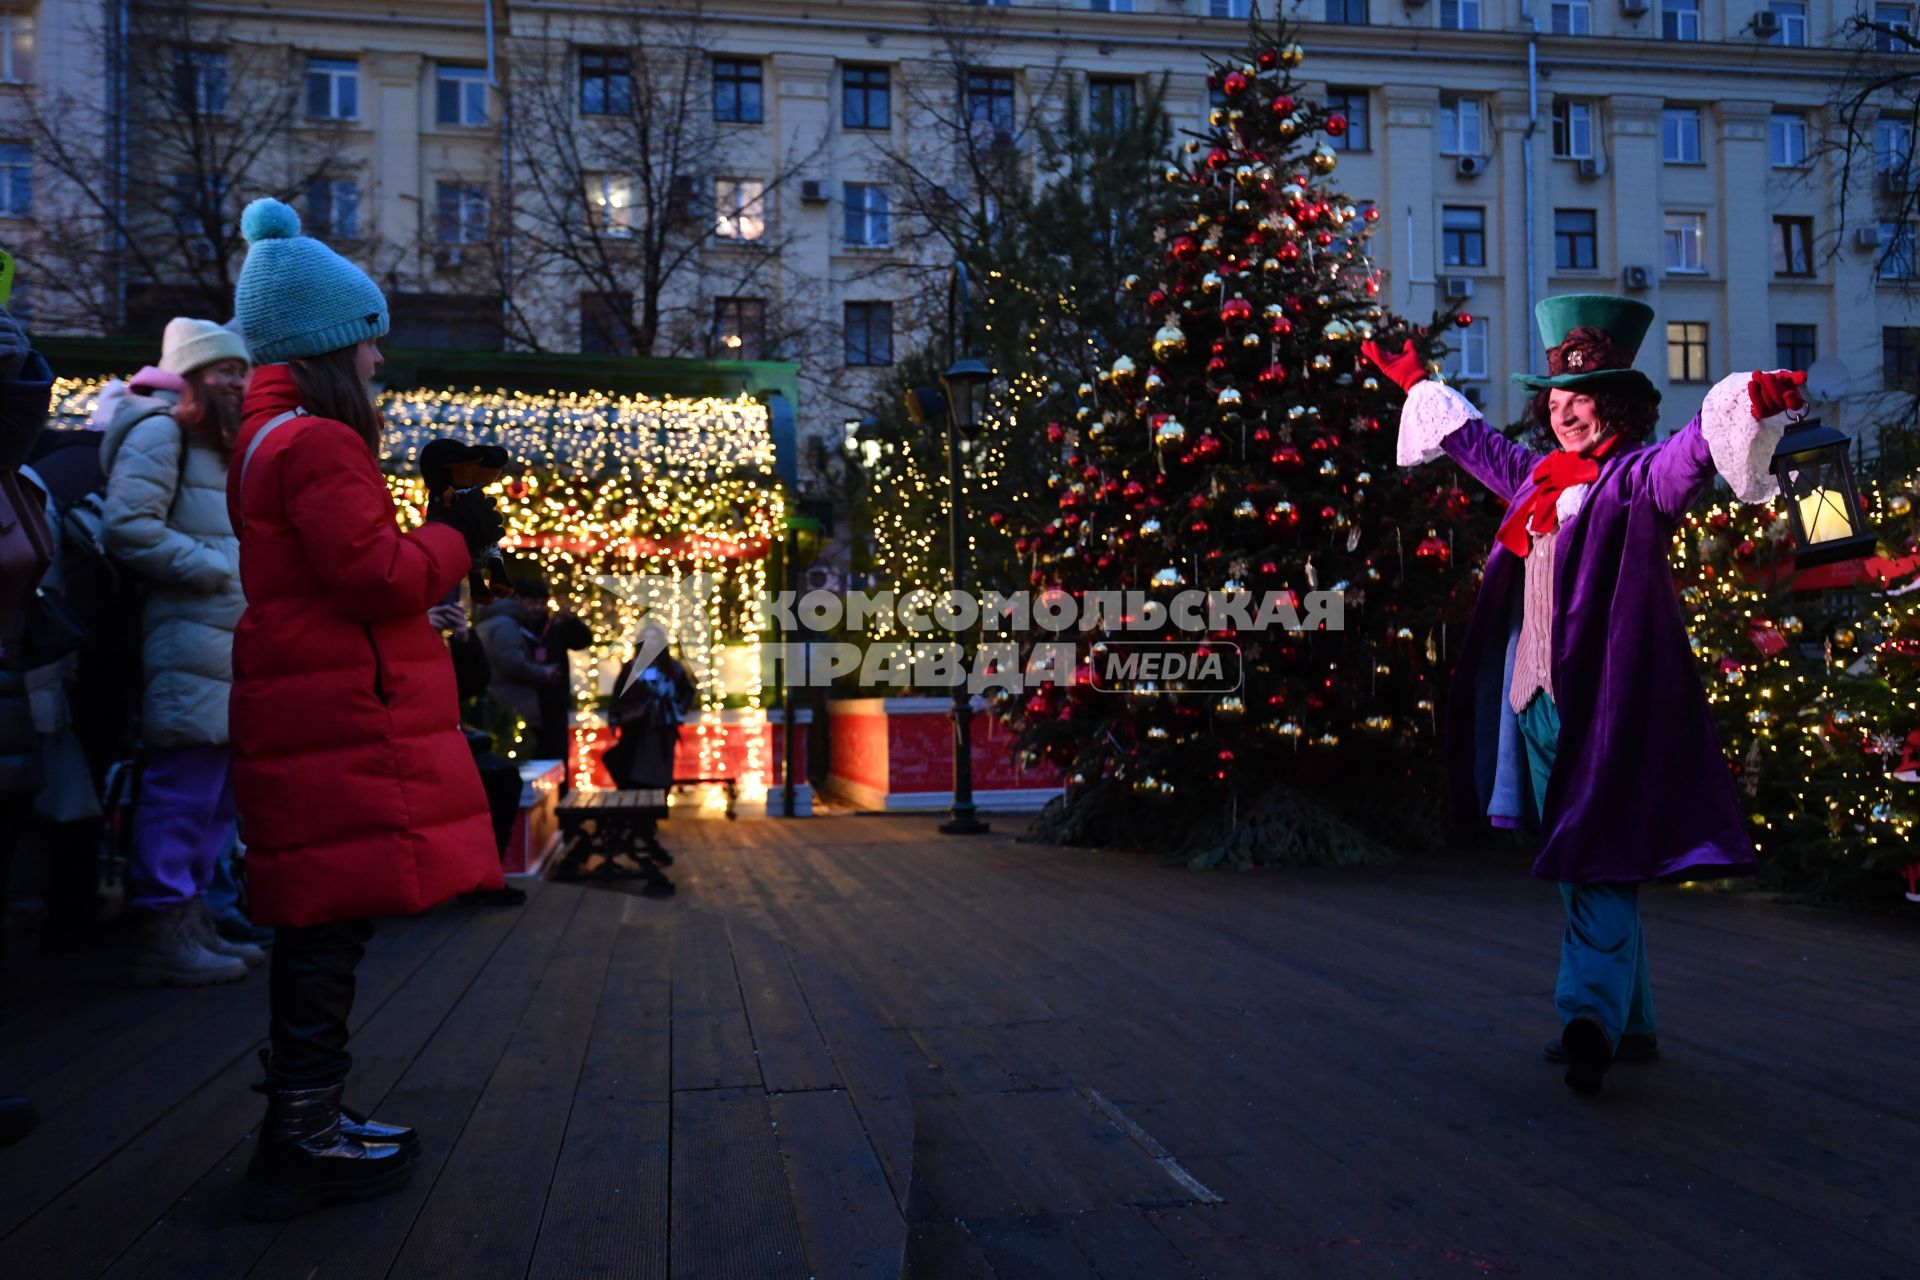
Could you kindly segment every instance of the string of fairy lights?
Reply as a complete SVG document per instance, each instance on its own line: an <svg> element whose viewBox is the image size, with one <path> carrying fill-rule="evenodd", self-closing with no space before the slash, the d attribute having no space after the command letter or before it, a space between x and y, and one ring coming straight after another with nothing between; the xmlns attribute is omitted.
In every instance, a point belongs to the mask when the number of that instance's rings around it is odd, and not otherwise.
<svg viewBox="0 0 1920 1280"><path fill-rule="evenodd" d="M727 704L734 701L746 732L739 787L748 800L764 793L767 771L759 658L767 592L767 554L786 521L766 406L747 398L663 398L583 392L541 394L476 390L387 393L378 400L384 422L382 467L405 526L417 524L426 499L416 460L426 442L443 434L505 448L517 466L492 487L508 530L500 545L519 576L542 576L561 605L586 621L594 637L585 662L572 663L574 706L594 705L648 618L664 625L697 689L697 713L689 718L703 778L729 777ZM55 426L84 427L106 383L64 378L55 383L51 419ZM608 731L594 724L583 731L573 782L582 789L593 786L592 760ZM716 789L702 803L725 803Z"/></svg>

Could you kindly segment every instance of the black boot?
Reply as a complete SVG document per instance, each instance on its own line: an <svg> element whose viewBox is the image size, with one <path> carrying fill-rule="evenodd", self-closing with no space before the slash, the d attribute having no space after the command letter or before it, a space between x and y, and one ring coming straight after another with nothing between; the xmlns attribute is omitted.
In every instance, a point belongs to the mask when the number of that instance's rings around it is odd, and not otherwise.
<svg viewBox="0 0 1920 1280"><path fill-rule="evenodd" d="M286 1220L328 1203L363 1200L401 1189L410 1173L411 1160L401 1146L391 1143L365 1142L342 1131L340 1105L342 1084L299 1089L273 1080L267 1087L268 1109L247 1174L245 1212L253 1220Z"/></svg>
<svg viewBox="0 0 1920 1280"><path fill-rule="evenodd" d="M1587 1017L1576 1017L1567 1023L1563 1031L1562 1044L1567 1060L1565 1083L1576 1092L1585 1095L1598 1094L1603 1078L1613 1059L1613 1052L1605 1031L1599 1022Z"/></svg>
<svg viewBox="0 0 1920 1280"><path fill-rule="evenodd" d="M342 1103L340 1107L340 1126L342 1133L365 1143L384 1143L399 1145L410 1159L417 1159L421 1152L421 1145L416 1131L412 1127L386 1124L372 1120ZM259 1059L266 1074L264 1079L251 1086L255 1092L265 1095L269 1094L272 1077L271 1051L263 1048L259 1053Z"/></svg>

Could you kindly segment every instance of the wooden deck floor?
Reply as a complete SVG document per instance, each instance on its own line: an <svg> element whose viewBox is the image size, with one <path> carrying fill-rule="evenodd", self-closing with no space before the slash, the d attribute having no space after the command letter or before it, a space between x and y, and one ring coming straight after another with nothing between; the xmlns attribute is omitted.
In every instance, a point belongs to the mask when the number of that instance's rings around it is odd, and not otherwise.
<svg viewBox="0 0 1920 1280"><path fill-rule="evenodd" d="M30 1093L48 1116L41 1133L0 1155L0 1277L894 1276L919 1280L1344 1276L1920 1276L1920 933L1895 923L1663 889L1644 898L1665 1062L1615 1070L1600 1100L1575 1099L1537 1053L1551 1033L1558 896L1514 867L1429 863L1366 871L1207 875L1168 871L1141 859L935 834L928 818L671 823L681 894L668 902L548 885L525 910L446 911L386 928L365 966L350 1098L422 1128L426 1158L404 1194L274 1227L238 1221L234 1188L245 1159L264 983L198 992L131 992L113 986L112 956L30 958L21 968L0 1054L0 1084Z"/></svg>

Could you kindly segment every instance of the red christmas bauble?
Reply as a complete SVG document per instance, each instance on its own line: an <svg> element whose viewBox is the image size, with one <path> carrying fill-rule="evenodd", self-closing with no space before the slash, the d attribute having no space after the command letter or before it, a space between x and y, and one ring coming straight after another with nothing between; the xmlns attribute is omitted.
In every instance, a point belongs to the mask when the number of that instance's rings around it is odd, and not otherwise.
<svg viewBox="0 0 1920 1280"><path fill-rule="evenodd" d="M1237 97L1246 90L1248 82L1245 75L1241 72L1236 70L1228 74L1224 79L1221 88L1228 97Z"/></svg>
<svg viewBox="0 0 1920 1280"><path fill-rule="evenodd" d="M1064 440L1065 430L1064 425L1057 421L1049 421L1045 427L1047 441L1052 444L1059 444Z"/></svg>
<svg viewBox="0 0 1920 1280"><path fill-rule="evenodd" d="M1445 540L1437 536L1430 536L1418 542L1414 554L1417 561L1438 568L1443 568L1450 562L1451 548Z"/></svg>
<svg viewBox="0 0 1920 1280"><path fill-rule="evenodd" d="M1271 70L1279 64L1279 52L1271 47L1260 51L1257 57L1257 64L1261 70Z"/></svg>
<svg viewBox="0 0 1920 1280"><path fill-rule="evenodd" d="M1474 318L1470 313L1462 312L1455 316L1454 323L1458 328L1465 329L1470 328L1474 322Z"/></svg>
<svg viewBox="0 0 1920 1280"><path fill-rule="evenodd" d="M1260 386L1271 389L1283 386L1287 380L1287 370L1279 364L1271 364L1262 370L1258 375L1257 380Z"/></svg>
<svg viewBox="0 0 1920 1280"><path fill-rule="evenodd" d="M1326 121L1325 130L1329 136L1337 138L1345 136L1348 131L1348 119L1344 114L1336 112L1331 114Z"/></svg>
<svg viewBox="0 0 1920 1280"><path fill-rule="evenodd" d="M1300 255L1300 248L1297 242L1287 241L1279 245L1275 252L1275 257L1284 264L1296 263Z"/></svg>
<svg viewBox="0 0 1920 1280"><path fill-rule="evenodd" d="M1175 237L1169 248L1169 255L1175 262L1186 262L1191 260L1199 253L1199 244L1191 235L1182 235Z"/></svg>
<svg viewBox="0 0 1920 1280"><path fill-rule="evenodd" d="M1275 98L1272 108L1274 114L1282 116L1291 114L1295 107L1295 101L1291 95L1281 94Z"/></svg>
<svg viewBox="0 0 1920 1280"><path fill-rule="evenodd" d="M1229 165L1232 161L1231 155L1225 148L1215 147L1209 151L1206 161L1208 168L1216 171Z"/></svg>
<svg viewBox="0 0 1920 1280"><path fill-rule="evenodd" d="M1280 444L1273 452L1270 459L1273 465L1286 468L1299 467L1302 463L1302 457L1298 447L1290 442Z"/></svg>
<svg viewBox="0 0 1920 1280"><path fill-rule="evenodd" d="M989 522L992 527L997 529L1002 527L1006 524L1007 517L1006 512L997 510L989 514Z"/></svg>
<svg viewBox="0 0 1920 1280"><path fill-rule="evenodd" d="M1227 363L1224 356L1216 355L1210 358L1206 367L1210 376L1217 375L1226 371Z"/></svg>
<svg viewBox="0 0 1920 1280"><path fill-rule="evenodd" d="M1242 324L1251 321L1254 313L1252 303L1243 297L1236 297L1226 301L1222 307L1221 314L1222 322L1230 324Z"/></svg>
<svg viewBox="0 0 1920 1280"><path fill-rule="evenodd" d="M1149 311L1158 311L1165 307L1168 300L1168 296L1164 289L1155 289L1148 294L1147 301Z"/></svg>
<svg viewBox="0 0 1920 1280"><path fill-rule="evenodd" d="M1283 337L1289 335L1293 328L1292 322L1284 315L1276 315L1270 320L1269 329L1272 334Z"/></svg>

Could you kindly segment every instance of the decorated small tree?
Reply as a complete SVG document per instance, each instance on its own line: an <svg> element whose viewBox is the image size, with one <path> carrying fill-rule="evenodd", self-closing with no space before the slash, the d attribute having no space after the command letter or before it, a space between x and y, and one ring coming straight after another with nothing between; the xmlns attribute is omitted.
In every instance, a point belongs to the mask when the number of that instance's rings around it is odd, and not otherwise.
<svg viewBox="0 0 1920 1280"><path fill-rule="evenodd" d="M1211 123L1163 173L1178 198L1157 229L1158 267L1121 283L1151 341L1116 356L1079 388L1075 411L1049 428L1051 509L1015 542L1034 591L1146 592L1164 603L1184 589L1235 594L1342 592L1344 627L1312 632L1218 626L1209 640L1239 646L1246 681L1234 692L1100 691L1086 681L1002 696L1031 762L1054 761L1071 781L1043 827L1057 838L1170 846L1199 862L1363 857L1371 842L1298 798L1359 782L1375 796L1435 756L1450 630L1472 578L1447 568L1479 559L1491 515L1449 477L1392 466L1397 392L1360 365L1361 342L1411 343L1438 373L1445 320L1415 327L1385 310L1370 246L1380 210L1339 190L1333 177L1347 120L1308 99L1293 77L1305 54L1284 25L1254 20L1243 57L1214 66ZM1082 644L1148 638L1109 623Z"/></svg>

